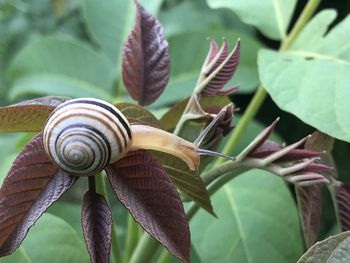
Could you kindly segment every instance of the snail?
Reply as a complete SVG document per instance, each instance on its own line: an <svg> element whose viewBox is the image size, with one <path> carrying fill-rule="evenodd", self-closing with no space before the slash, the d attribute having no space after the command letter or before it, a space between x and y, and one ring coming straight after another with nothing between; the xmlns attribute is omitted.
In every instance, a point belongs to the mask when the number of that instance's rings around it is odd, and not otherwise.
<svg viewBox="0 0 350 263"><path fill-rule="evenodd" d="M165 131L151 126L135 124L130 124L127 119L116 107L109 103L102 100L87 98L69 100L58 106L50 115L44 129L43 138L45 150L53 162L63 170L78 176L87 176L96 174L101 171L109 164L114 163L125 156L128 151L139 149L150 149L165 152L176 156L186 162L190 169L194 170L198 168L200 161L200 154L207 154L219 156L223 156L222 154L198 148L196 144L187 141L177 136Z"/></svg>

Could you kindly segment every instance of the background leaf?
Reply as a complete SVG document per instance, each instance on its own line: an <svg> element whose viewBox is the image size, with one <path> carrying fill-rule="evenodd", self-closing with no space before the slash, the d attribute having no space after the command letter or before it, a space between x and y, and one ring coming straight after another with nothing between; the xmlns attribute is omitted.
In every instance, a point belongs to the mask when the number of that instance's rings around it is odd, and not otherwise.
<svg viewBox="0 0 350 263"><path fill-rule="evenodd" d="M148 11L137 2L136 1L137 13L133 29L129 35L127 40L124 44L123 52L122 73L123 81L131 97L141 105L148 105L152 103L160 96L168 82L169 78L170 64L168 50L168 44L165 39L162 26L155 17L151 15Z"/></svg>
<svg viewBox="0 0 350 263"><path fill-rule="evenodd" d="M82 211L82 223L84 234L85 241L89 252L91 261L92 263L109 262L109 258L111 246L112 232L112 226L113 224L111 211L106 201L103 196L92 191L88 191L84 196Z"/></svg>
<svg viewBox="0 0 350 263"><path fill-rule="evenodd" d="M173 184L158 160L148 153L142 150L130 152L122 159L112 165L107 166L106 171L113 190L117 197L130 212L136 221L150 234L161 243L175 256L185 262L189 262L190 235L187 221L180 197Z"/></svg>
<svg viewBox="0 0 350 263"><path fill-rule="evenodd" d="M327 26L334 20L335 15L334 11L323 11L313 18L301 33L299 38L289 51L279 53L268 50L262 50L259 54L258 67L259 65L259 73L263 84L272 98L280 108L293 114L308 124L336 138L350 142L350 121L348 117L350 113L350 105L347 100L350 96L350 91L348 87L350 82L350 48L347 44L347 40L346 36L350 33L350 15L337 25L325 36Z"/></svg>
<svg viewBox="0 0 350 263"><path fill-rule="evenodd" d="M42 37L30 43L18 53L12 62L7 72L7 78L15 87L14 93L9 95L13 97L17 94L23 94L24 91L29 92L28 87L32 88L35 87L35 93L53 95L66 95L59 91L54 92L50 85L57 87L57 85L62 85L61 89L74 89L68 95L76 97L90 96L94 89L97 96L101 90L99 97L103 99L109 99L104 94L112 92L112 86L114 73L112 65L104 55L95 51L87 45L77 40L68 37L60 36L52 36L50 37ZM39 85L41 77L43 82ZM27 81L26 83L23 78Z"/></svg>
<svg viewBox="0 0 350 263"><path fill-rule="evenodd" d="M297 0L274 0L270 1L248 0L238 0L234 1L228 0L207 0L208 5L212 8L229 8L239 16L242 21L248 24L253 25L259 29L263 34L272 39L277 40L284 39L286 36L286 32L295 7Z"/></svg>
<svg viewBox="0 0 350 263"><path fill-rule="evenodd" d="M22 246L20 246L11 256L0 258L0 263L32 263L32 262L26 252Z"/></svg>
<svg viewBox="0 0 350 263"><path fill-rule="evenodd" d="M302 252L302 240L296 207L287 187L281 179L261 170L253 170L239 176L223 187L212 197L213 203L218 219L212 217L202 211L198 212L191 223L192 240L204 263L211 262L230 263L232 260L243 263L247 262L252 263L268 262L273 263L284 263L296 262Z"/></svg>
<svg viewBox="0 0 350 263"><path fill-rule="evenodd" d="M89 262L89 257L84 243L77 235L73 228L63 220L46 212L31 230L23 243L24 248L32 262L39 263L51 262L52 263L67 263L72 262L81 263L85 263ZM45 253L42 252L44 248Z"/></svg>

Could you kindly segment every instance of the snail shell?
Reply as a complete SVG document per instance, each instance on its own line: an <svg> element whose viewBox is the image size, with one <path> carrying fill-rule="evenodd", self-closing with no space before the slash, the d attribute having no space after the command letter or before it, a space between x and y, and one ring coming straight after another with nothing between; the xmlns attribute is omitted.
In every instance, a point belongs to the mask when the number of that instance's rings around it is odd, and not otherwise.
<svg viewBox="0 0 350 263"><path fill-rule="evenodd" d="M53 162L64 171L80 176L94 175L104 169L108 163L113 163L124 156L129 149L131 145L132 138L130 125L124 115L116 108L113 105L101 100L85 98L70 100L62 104L55 109L49 118L45 127L43 136L45 149Z"/></svg>

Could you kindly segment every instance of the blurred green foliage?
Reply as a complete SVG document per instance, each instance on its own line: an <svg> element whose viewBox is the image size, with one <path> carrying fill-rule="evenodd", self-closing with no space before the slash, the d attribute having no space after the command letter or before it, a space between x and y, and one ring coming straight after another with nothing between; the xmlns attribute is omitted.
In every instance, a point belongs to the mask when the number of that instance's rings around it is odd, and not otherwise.
<svg viewBox="0 0 350 263"><path fill-rule="evenodd" d="M130 102L120 77L121 54L122 46L133 24L134 18L134 6L132 1L122 0L108 1L76 0L0 0L0 105L7 105L21 100L48 95L55 95L73 97L97 97L114 102L126 101ZM145 0L140 2L158 18L162 24L170 45L171 67L170 82L165 92L151 108L156 112L161 113L178 101L191 94L209 45L207 38L211 37L220 42L223 37L227 38L232 47L239 37L242 43L240 67L230 84L240 83L238 94L233 96L232 100L243 112L259 83L257 60L258 52L263 47L274 48L278 43L267 38L251 25L242 22L235 13L227 9L211 9L205 0ZM291 233L294 249L291 253L283 254L280 262L293 262L302 251L300 230L295 205L287 188L276 178L269 178L267 174L261 175L268 178L265 182L270 183L269 187L279 189L278 195L280 199L270 203L264 212L283 210L279 217L249 220L257 215L250 214L249 201L259 200L264 206L264 197L252 185L259 188L261 183L258 175L253 173L241 180L232 182L214 198L214 205L218 202L218 215L226 220L215 222L201 211L197 220L193 222L192 228L196 250L199 255L195 262L212 262L205 259L214 259L218 254L207 254L210 243L203 243L205 238L201 236L207 233L218 240L212 244L220 246L219 241L226 243L237 235L241 235L237 242L254 233L254 224L264 222L264 226L257 226L261 240L268 234L278 243L283 231ZM86 262L86 257L76 256L86 249L81 245L80 214L79 208L85 184L78 183L62 202L55 205L48 211L57 216L47 215L41 219L37 229L43 223L43 234L33 230L27 240L11 259L0 259L0 262L47 262L45 257L38 256L34 243L48 233L50 227L56 229L55 244L50 236L48 244L52 250L58 252L62 243L69 239L71 243L72 255L67 262ZM296 140L315 130L290 114L280 110L271 99L267 99L258 114L256 122L252 122L242 143L249 142L249 137L262 129L261 123L268 124L278 116L282 117L277 129L280 137L288 143ZM31 136L21 134L0 134L0 180L4 177L16 154ZM341 181L350 181L349 144L342 141L336 141L333 152ZM113 207L118 227L119 238L122 244L126 234L126 210L118 204ZM230 222L229 214L241 211L222 210L220 206L228 203L234 210L230 197L237 195L238 209L242 210L243 230L239 228L237 220ZM329 1L323 1L319 8L332 7L339 11L337 22L350 12L350 5L348 1ZM243 244L243 248L255 251L252 255L253 261L247 259L240 262L262 262L258 250L252 249L261 246L248 238L249 245ZM294 15L290 14L293 25L306 1L298 1ZM320 236L325 236L332 229L334 220L327 220ZM280 224L291 218L287 225L292 229L273 230L273 223ZM236 251L232 244L215 251L221 254L231 251ZM331 204L325 206L325 217L333 217ZM225 231L225 227L231 229L225 240L221 240L220 231ZM266 32L274 39L280 39L275 30ZM228 197L227 192L234 191L236 186L241 190ZM292 248L287 245L279 249L285 251ZM201 233L203 227L209 227L208 231ZM270 223L269 228L261 229Z"/></svg>

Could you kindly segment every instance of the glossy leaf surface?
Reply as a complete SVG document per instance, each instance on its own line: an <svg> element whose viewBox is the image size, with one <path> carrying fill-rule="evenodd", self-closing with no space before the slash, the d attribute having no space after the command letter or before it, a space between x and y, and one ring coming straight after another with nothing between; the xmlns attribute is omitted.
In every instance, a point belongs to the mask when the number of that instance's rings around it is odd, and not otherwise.
<svg viewBox="0 0 350 263"><path fill-rule="evenodd" d="M180 197L173 184L158 160L148 153L142 150L129 152L126 156L113 165L109 165L106 171L113 190L118 198L129 211L137 222L150 234L167 248L172 254L185 262L189 262L190 235L187 221Z"/></svg>

